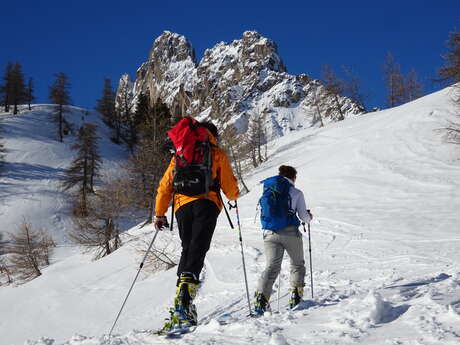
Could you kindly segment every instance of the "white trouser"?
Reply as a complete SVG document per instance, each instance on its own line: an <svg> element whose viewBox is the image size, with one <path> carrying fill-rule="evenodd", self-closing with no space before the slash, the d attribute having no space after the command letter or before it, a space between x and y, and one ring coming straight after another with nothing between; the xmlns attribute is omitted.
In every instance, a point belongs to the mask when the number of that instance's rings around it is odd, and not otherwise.
<svg viewBox="0 0 460 345"><path fill-rule="evenodd" d="M269 299L272 292L273 285L280 272L285 249L290 257L290 282L292 287L296 286L301 287L305 285L304 281L305 275L305 264L303 246L302 236L297 227L293 226L289 226L281 230L276 231L264 230L263 236L266 261L266 267L259 280L257 292L262 292L265 297Z"/></svg>

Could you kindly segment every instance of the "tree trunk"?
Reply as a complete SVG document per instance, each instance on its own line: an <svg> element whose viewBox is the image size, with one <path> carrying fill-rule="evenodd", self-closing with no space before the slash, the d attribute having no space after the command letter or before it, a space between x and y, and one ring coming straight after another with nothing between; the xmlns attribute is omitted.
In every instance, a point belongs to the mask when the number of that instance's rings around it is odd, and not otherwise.
<svg viewBox="0 0 460 345"><path fill-rule="evenodd" d="M236 158L235 151L233 145L230 144L229 147L230 153L232 158L232 162L234 165L235 170L238 180L242 183L243 187L248 194L249 190L245 183L242 175L242 171L240 163L240 160Z"/></svg>
<svg viewBox="0 0 460 345"><path fill-rule="evenodd" d="M345 118L341 108L341 105L339 101L338 96L336 93L335 96L334 96L337 108L337 109L339 112L340 116L339 120L344 120L344 118Z"/></svg>
<svg viewBox="0 0 460 345"><path fill-rule="evenodd" d="M5 99L4 110L5 112L9 112L9 106L8 91L6 91Z"/></svg>
<svg viewBox="0 0 460 345"><path fill-rule="evenodd" d="M111 253L110 242L111 238L111 234L113 230L113 224L111 218L110 218L106 220L105 235L105 255L109 255Z"/></svg>
<svg viewBox="0 0 460 345"><path fill-rule="evenodd" d="M154 206L155 205L154 200L155 192L153 192L149 202L148 211L147 221L148 223L152 223L153 222L153 218Z"/></svg>
<svg viewBox="0 0 460 345"><path fill-rule="evenodd" d="M40 276L41 275L36 258L34 256L31 246L31 242L30 238L29 229L26 230L27 242L27 256L29 260L29 261L33 268L36 274L36 276Z"/></svg>
<svg viewBox="0 0 460 345"><path fill-rule="evenodd" d="M87 181L88 179L87 158L85 155L84 164L83 175L82 194L82 204L83 214L86 215L87 213L87 203L86 205L87 199L86 195L87 191Z"/></svg>
<svg viewBox="0 0 460 345"><path fill-rule="evenodd" d="M94 193L94 182L95 168L95 164L94 159L91 159L90 177L90 192L93 193Z"/></svg>
<svg viewBox="0 0 460 345"><path fill-rule="evenodd" d="M251 154L252 162L255 169L256 167L257 169L258 165L256 157L256 152L255 143L252 143Z"/></svg>
<svg viewBox="0 0 460 345"><path fill-rule="evenodd" d="M324 123L323 122L322 117L319 106L315 101L316 111L317 109L317 114L321 127L324 127ZM315 123L317 122L316 120Z"/></svg>
<svg viewBox="0 0 460 345"><path fill-rule="evenodd" d="M59 132L60 142L63 142L63 106L61 105L59 105Z"/></svg>

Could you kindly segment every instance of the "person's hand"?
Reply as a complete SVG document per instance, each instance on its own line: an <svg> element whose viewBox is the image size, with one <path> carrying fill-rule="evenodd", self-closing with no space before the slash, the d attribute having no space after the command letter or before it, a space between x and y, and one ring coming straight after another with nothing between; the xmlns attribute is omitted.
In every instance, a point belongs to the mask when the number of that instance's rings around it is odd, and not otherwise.
<svg viewBox="0 0 460 345"><path fill-rule="evenodd" d="M313 218L313 216L309 209L307 211L310 217L310 220L314 219Z"/></svg>
<svg viewBox="0 0 460 345"><path fill-rule="evenodd" d="M154 225L156 230L162 231L165 227L168 228L169 228L169 223L168 225L167 217L165 216L156 216L155 218Z"/></svg>

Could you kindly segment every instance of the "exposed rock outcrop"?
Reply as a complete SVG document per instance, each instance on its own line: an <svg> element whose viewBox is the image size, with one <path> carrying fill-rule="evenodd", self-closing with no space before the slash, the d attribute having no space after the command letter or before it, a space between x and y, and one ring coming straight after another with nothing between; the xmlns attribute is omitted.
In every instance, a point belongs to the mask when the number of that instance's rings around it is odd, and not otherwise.
<svg viewBox="0 0 460 345"><path fill-rule="evenodd" d="M334 107L334 99L326 94L323 85L317 80L313 80L306 74L290 75L278 54L276 43L254 31L245 31L241 39L229 43L221 42L204 52L201 60L197 65L194 49L185 37L166 30L154 43L149 55L149 60L138 69L133 89L133 103L141 92L148 93L153 101L160 99L168 105L175 114L190 115L201 118L210 118L222 125L233 123L242 131L246 130L251 119L256 116L264 115L269 138L278 137L291 130L340 119L339 112ZM341 112L347 117L357 115L363 112L359 106L349 99L340 96Z"/></svg>

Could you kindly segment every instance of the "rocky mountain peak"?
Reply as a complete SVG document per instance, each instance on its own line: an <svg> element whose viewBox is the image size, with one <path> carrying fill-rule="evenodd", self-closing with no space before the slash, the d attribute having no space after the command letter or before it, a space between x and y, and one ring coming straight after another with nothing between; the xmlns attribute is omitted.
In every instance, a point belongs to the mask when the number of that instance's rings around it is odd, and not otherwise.
<svg viewBox="0 0 460 345"><path fill-rule="evenodd" d="M191 44L188 39L184 36L169 31L165 31L155 40L149 55L149 60L151 61L165 63L182 61L187 59L191 59L195 64L195 53L193 48Z"/></svg>
<svg viewBox="0 0 460 345"><path fill-rule="evenodd" d="M278 72L288 72L284 64L278 54L278 48L275 42L261 35L255 31L245 31L241 40L237 41L242 47L242 56L247 59L249 63L258 63L266 66L270 70Z"/></svg>
<svg viewBox="0 0 460 345"><path fill-rule="evenodd" d="M160 100L168 105L175 116L184 115L194 116L201 119L208 118L223 126L234 124L242 133L246 130L253 119L262 117L266 127L268 139L281 136L292 130L339 120L362 113L362 109L352 101L344 97L333 97L328 94L320 81L312 79L306 74L290 75L278 54L278 49L276 43L255 31L245 31L240 39L229 43L221 42L205 51L199 63L195 63L195 55L191 44L185 37L176 33L166 31L156 39L149 55L149 60L138 69L133 91L133 103L140 93L148 94L152 102ZM334 104L340 104L340 111Z"/></svg>

